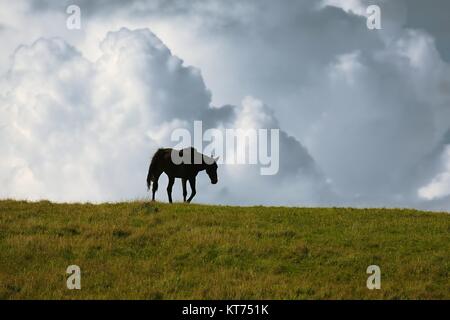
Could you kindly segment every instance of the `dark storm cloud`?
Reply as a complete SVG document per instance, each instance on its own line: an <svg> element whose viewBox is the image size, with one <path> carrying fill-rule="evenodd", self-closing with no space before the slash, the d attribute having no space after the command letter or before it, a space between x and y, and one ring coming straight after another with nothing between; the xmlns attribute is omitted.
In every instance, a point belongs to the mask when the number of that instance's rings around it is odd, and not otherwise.
<svg viewBox="0 0 450 320"><path fill-rule="evenodd" d="M436 46L444 60L450 63L450 1L444 0L423 1L419 0L409 0L405 2L407 9L407 18L405 28L422 29L432 35L436 42Z"/></svg>
<svg viewBox="0 0 450 320"><path fill-rule="evenodd" d="M225 105L219 108L209 108L203 112L202 112L201 116L201 120L202 120L205 128L214 128L222 124L226 126L230 125L235 122L236 116L235 111L236 107L231 105Z"/></svg>
<svg viewBox="0 0 450 320"><path fill-rule="evenodd" d="M143 16L147 15L166 16L186 15L198 13L208 13L209 16L203 16L204 21L215 21L217 25L221 27L223 32L229 32L246 27L252 27L252 23L247 24L246 21L255 21L264 29L264 19L270 16L269 20L276 21L277 16L285 21L278 25L292 28L292 32L296 32L299 26L310 26L309 34L317 36L316 28L327 28L326 21L335 21L339 13L341 24L351 27L355 27L351 20L359 20L363 18L355 16L351 19L338 9L332 8L325 10L313 10L317 5L318 1L304 0L287 0L280 3L266 0L254 1L215 1L193 0L189 1L179 0L99 0L95 1L85 0L65 0L61 1L43 0L31 0L30 10L42 11L63 10L69 5L74 4L80 6L85 14L89 16L106 16L112 14ZM442 56L447 62L450 58L450 20L449 16L450 8L450 2L446 0L434 0L430 1L416 0L401 0L390 2L379 0L362 0L366 7L372 4L376 4L388 9L383 14L392 14L388 11L395 9L395 19L400 19L403 27L415 29L422 29L429 33L435 38L437 47ZM244 8L243 14L253 14L253 17L232 14ZM329 37L330 44L335 44L342 39ZM317 50L316 53L330 53L326 50ZM362 41L361 37L351 37L357 41ZM264 13L269 13L265 18ZM270 37L270 32L265 34Z"/></svg>

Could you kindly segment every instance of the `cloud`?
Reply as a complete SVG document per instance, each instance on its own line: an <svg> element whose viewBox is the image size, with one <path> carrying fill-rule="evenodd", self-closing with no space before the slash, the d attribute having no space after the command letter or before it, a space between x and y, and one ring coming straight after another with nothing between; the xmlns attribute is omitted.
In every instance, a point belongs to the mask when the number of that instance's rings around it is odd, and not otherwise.
<svg viewBox="0 0 450 320"><path fill-rule="evenodd" d="M224 191L228 197L216 200L225 202L233 204L300 205L325 205L337 200L331 186L327 182L325 177L305 147L293 137L288 135L284 130L280 130L279 137L279 170L276 175L260 176L260 166L253 165L241 165L223 166ZM279 129L278 121L271 110L261 101L248 95L242 102L240 106L236 108L236 118L232 127L244 129L260 128L269 129Z"/></svg>
<svg viewBox="0 0 450 320"><path fill-rule="evenodd" d="M16 50L12 65L1 86L2 152L3 158L1 179L4 186L2 196L45 198L56 200L99 200L135 197L152 150L159 142L150 135L150 129L180 124L170 117L177 111L182 117L208 107L209 96L198 70L182 66L180 61L148 30L131 31L123 29L118 32L109 34L101 44L104 55L94 63L87 60L77 50L60 39L41 39L29 46L22 46ZM37 186L30 191L28 185Z"/></svg>
<svg viewBox="0 0 450 320"><path fill-rule="evenodd" d="M446 197L450 195L450 146L446 146L446 147L442 155L443 171L439 173L426 185L422 187L418 190L418 195L422 198L428 200L433 200L440 199Z"/></svg>
<svg viewBox="0 0 450 320"><path fill-rule="evenodd" d="M450 36L447 31L450 27L450 21L448 18L448 13L450 10L450 3L445 0L435 0L427 2L420 0L402 0L398 1L372 0L324 0L323 4L343 9L347 12L356 14L362 16L366 16L366 8L370 5L379 5L382 10L383 21L386 14L387 22L392 25L392 19L396 25L409 29L424 31L432 36L436 42L436 49L440 52L441 58L448 62L450 58L448 54L450 47Z"/></svg>
<svg viewBox="0 0 450 320"><path fill-rule="evenodd" d="M447 82L450 74L448 67L440 58L436 51L432 40L428 35L417 31L405 31L400 37L385 44L377 50L359 50L349 54L338 56L325 72L317 75L317 82L309 87L307 93L298 100L308 104L314 103L320 116L316 119L308 136L307 147L327 176L331 178L338 189L353 202L365 204L382 202L389 205L408 206L417 201L417 189L423 181L424 177L418 169L430 164L428 158L439 143L449 127L448 93L441 90L442 84Z"/></svg>
<svg viewBox="0 0 450 320"><path fill-rule="evenodd" d="M28 46L22 45L15 51L12 64L6 76L1 79L0 98L1 129L0 134L2 158L0 168L0 179L3 187L1 197L35 198L46 198L59 201L97 201L129 199L146 195L144 182L149 159L158 146L173 144L169 139L171 132L176 128L185 127L191 129L194 120L203 120L207 127L250 126L258 128L278 128L278 122L270 109L259 101L249 98L243 101L242 108L229 105L217 108L211 106L211 94L205 85L200 70L187 66L166 47L163 42L147 29L131 30L123 28L116 32L109 32L100 45L102 55L94 62L89 61L76 48L57 38L49 39L42 38ZM314 167L313 160L299 142L282 131L280 145L292 160L283 160L289 170L310 177L308 184L319 182L322 177L318 174L313 177ZM260 188L256 185L249 191L248 187L239 190L246 203L261 201L270 186L263 183ZM239 182L225 179L223 183L229 190L229 198L220 202L235 202L233 186ZM238 179L251 179L255 182L261 178L256 170L249 170ZM214 201L214 194L206 194L203 201ZM232 178L234 168L226 168Z"/></svg>
<svg viewBox="0 0 450 320"><path fill-rule="evenodd" d="M23 138L38 130L42 139L55 143L53 150L63 150L69 143L56 144L59 139L97 151L78 150L74 162L87 161L73 176L84 178L83 186L93 185L97 198L128 198L138 194L135 180L156 145L169 143L167 136L175 127L191 128L193 120L203 119L204 127L232 127L249 123L283 128L280 133L283 164L278 176L261 178L257 168L220 168L224 173L222 189L206 187L208 180L198 179L208 194L199 193L198 201L277 204L321 204L367 206L401 206L434 209L449 208L450 196L446 195L446 149L450 124L450 73L447 51L448 37L443 0L433 0L442 7L420 1L323 1L321 5L315 0L275 2L267 0L247 1L178 1L153 1L105 2L77 1L82 10L82 30L74 32L65 31L65 4L42 0L15 2L0 14L3 27L1 34L5 46L0 55L0 71L12 67L13 61L7 57L21 43L29 43L38 36L61 37L74 46L48 55L44 49L37 60L22 58L22 66L1 80L2 97L17 113L4 112L0 121L0 139L8 157L3 159L0 177L5 177L15 194L27 195L25 184L37 194L47 194L45 186L54 182L51 176L45 184L23 155L36 145ZM127 164L127 157L117 157L135 178L129 178L121 190L106 183L119 173L107 177L113 165L99 155L123 148L131 155L133 142L141 150L133 155L133 159L146 159L132 166ZM379 4L382 11L382 30L367 30L364 12L368 4ZM144 34L111 33L98 49L98 40L109 30L116 30L124 25L130 28L150 27L164 43ZM69 190L73 199L94 197L83 193L89 187L74 188ZM66 74L74 73L76 77L57 77L59 64ZM80 134L76 136L64 133L64 125ZM7 139L24 139L13 146L4 143ZM37 113L27 102L29 98L34 106L46 105ZM35 96L33 86L39 87L43 93ZM48 163L58 163L58 158L49 156ZM11 129L10 118L20 125ZM15 163L14 170L5 169L10 163ZM30 70L43 67L54 71ZM29 74L26 81L19 73ZM60 136L48 139L59 131Z"/></svg>

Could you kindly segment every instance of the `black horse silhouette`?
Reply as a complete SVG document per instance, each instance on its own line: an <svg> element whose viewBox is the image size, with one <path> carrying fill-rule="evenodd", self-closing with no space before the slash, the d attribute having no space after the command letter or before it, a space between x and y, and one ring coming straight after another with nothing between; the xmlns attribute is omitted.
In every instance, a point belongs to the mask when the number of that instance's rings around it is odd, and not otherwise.
<svg viewBox="0 0 450 320"><path fill-rule="evenodd" d="M189 182L192 192L187 202L190 202L196 194L196 177L199 172L205 170L209 177L212 184L218 183L217 172L218 167L216 162L218 158L212 158L197 152L195 148L191 147L180 150L171 149L171 148L158 149L151 161L147 177L147 186L149 191L153 182L152 195L152 201L155 201L155 194L158 188L158 180L163 171L168 176L169 180L167 190L169 202L172 203L172 188L176 178L181 178L182 180L184 202L186 202L187 191L186 183Z"/></svg>

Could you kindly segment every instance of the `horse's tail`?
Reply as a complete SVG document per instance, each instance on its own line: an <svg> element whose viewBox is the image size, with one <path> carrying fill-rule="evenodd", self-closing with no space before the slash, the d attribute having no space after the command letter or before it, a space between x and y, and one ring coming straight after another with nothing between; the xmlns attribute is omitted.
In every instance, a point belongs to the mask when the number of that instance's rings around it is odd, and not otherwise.
<svg viewBox="0 0 450 320"><path fill-rule="evenodd" d="M149 168L148 174L147 177L147 185L149 191L152 183L154 179L155 169L156 169L158 160L163 151L163 149L158 149L157 151L152 158Z"/></svg>

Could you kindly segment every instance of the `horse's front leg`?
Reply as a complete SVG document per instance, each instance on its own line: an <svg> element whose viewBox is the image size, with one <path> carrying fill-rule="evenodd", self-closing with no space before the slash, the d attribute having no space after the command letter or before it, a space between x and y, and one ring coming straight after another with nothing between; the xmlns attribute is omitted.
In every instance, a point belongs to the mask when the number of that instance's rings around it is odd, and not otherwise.
<svg viewBox="0 0 450 320"><path fill-rule="evenodd" d="M169 177L169 183L168 181L167 191L168 195L169 203L172 203L172 188L175 181L175 178L173 177Z"/></svg>
<svg viewBox="0 0 450 320"><path fill-rule="evenodd" d="M195 183L196 185L196 178L194 177L195 178L190 178L189 181L190 186L192 191L191 195L187 201L189 203L190 203L192 199L193 199L196 194L196 188Z"/></svg>
<svg viewBox="0 0 450 320"><path fill-rule="evenodd" d="M186 178L182 178L182 182L183 194L183 201L186 202L187 192L187 180Z"/></svg>

